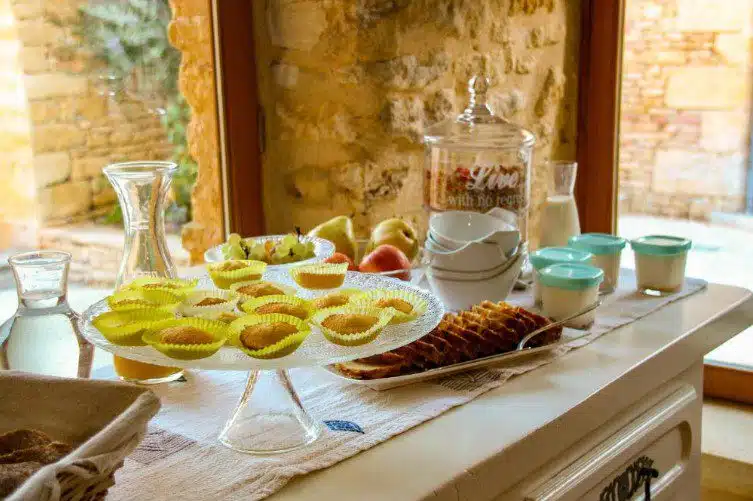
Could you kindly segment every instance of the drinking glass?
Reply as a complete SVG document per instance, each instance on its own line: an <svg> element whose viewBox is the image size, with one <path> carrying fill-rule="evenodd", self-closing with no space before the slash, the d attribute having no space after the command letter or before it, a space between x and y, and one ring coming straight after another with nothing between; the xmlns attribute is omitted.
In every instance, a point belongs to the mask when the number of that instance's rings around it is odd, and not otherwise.
<svg viewBox="0 0 753 501"><path fill-rule="evenodd" d="M547 163L548 187L547 198L543 208L539 244L540 248L549 247L558 247L567 246L569 238L580 234L579 216L574 196L574 190L577 172L577 162L552 161Z"/></svg>
<svg viewBox="0 0 753 501"><path fill-rule="evenodd" d="M67 282L71 255L65 252L49 251L37 251L12 256L9 260L16 284L18 297L18 307L16 313L0 327L0 368L56 376L89 378L92 366L93 346L83 338L78 329L79 316L70 308L67 299Z"/></svg>
<svg viewBox="0 0 753 501"><path fill-rule="evenodd" d="M115 285L117 289L137 278L145 276L175 278L176 271L167 247L164 228L164 213L167 196L173 175L177 168L176 164L171 162L142 161L111 164L102 170L115 189L122 210L125 236L124 251ZM114 365L116 372L122 379L143 384L152 384L171 381L182 377L182 370L178 368L161 366L134 361L114 356Z"/></svg>

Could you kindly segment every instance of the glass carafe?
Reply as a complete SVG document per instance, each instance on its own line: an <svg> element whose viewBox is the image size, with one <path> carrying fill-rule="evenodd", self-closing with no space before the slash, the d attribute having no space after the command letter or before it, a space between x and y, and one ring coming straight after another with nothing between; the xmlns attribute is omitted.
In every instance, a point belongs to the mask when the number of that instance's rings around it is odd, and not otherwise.
<svg viewBox="0 0 753 501"><path fill-rule="evenodd" d="M122 211L125 235L124 251L115 286L117 289L137 278L145 276L167 277L172 278L177 275L167 247L164 228L164 213L166 200L173 175L178 166L170 162L145 162L113 163L102 170L115 189ZM150 384L171 381L179 378L183 374L179 368L158 366L114 356L115 371L121 378L129 381Z"/></svg>
<svg viewBox="0 0 753 501"><path fill-rule="evenodd" d="M567 246L569 238L580 234L579 216L574 196L574 192L577 170L577 162L567 162L553 161L547 163L548 187L547 198L543 208L539 243L540 247L552 247Z"/></svg>
<svg viewBox="0 0 753 501"><path fill-rule="evenodd" d="M64 252L40 251L15 255L8 259L16 282L18 297L17 313L0 327L0 368L55 376L88 378L91 371L94 347L80 335L78 328L78 316L69 306L67 300L67 281L71 255Z"/></svg>

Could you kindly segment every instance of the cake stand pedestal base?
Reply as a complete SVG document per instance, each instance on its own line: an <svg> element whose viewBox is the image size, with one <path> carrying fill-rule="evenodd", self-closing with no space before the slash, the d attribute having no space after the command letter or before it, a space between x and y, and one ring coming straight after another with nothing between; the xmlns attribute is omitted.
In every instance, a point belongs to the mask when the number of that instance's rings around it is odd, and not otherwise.
<svg viewBox="0 0 753 501"><path fill-rule="evenodd" d="M287 370L250 371L245 390L236 408L219 436L220 442L231 449L248 454L277 454L292 451L307 445L316 440L321 432L320 426L304 409L299 398L292 385Z"/></svg>

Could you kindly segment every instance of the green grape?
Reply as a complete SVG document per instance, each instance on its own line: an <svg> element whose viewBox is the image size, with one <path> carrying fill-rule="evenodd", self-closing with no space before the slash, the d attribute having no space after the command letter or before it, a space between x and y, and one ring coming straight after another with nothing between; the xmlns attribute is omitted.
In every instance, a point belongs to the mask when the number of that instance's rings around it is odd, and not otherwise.
<svg viewBox="0 0 753 501"><path fill-rule="evenodd" d="M284 244L285 245L289 248L298 243L298 239L296 235L288 234L281 239L280 244Z"/></svg>
<svg viewBox="0 0 753 501"><path fill-rule="evenodd" d="M227 243L233 246L236 245L240 244L241 240L241 239L240 235L236 233L232 233L228 238Z"/></svg>
<svg viewBox="0 0 753 501"><path fill-rule="evenodd" d="M248 259L255 260L259 260L266 261L266 252L263 243L257 243L252 245L251 245L248 251Z"/></svg>
<svg viewBox="0 0 753 501"><path fill-rule="evenodd" d="M293 245L291 249L294 256L297 260L301 260L306 258L306 245L300 242L298 242L294 245Z"/></svg>
<svg viewBox="0 0 753 501"><path fill-rule="evenodd" d="M305 252L304 254L306 258L309 258L315 256L315 246L313 242L309 241L304 244L305 246Z"/></svg>

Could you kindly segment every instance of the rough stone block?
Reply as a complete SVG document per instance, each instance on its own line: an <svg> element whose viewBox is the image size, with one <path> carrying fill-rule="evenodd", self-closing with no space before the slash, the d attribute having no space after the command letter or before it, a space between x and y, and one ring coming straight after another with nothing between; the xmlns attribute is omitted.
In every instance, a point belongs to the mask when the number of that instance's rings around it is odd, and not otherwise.
<svg viewBox="0 0 753 501"><path fill-rule="evenodd" d="M50 71L51 67L50 59L48 58L46 49L43 47L32 46L30 47L21 47L19 53L19 61L25 73L31 74Z"/></svg>
<svg viewBox="0 0 753 501"><path fill-rule="evenodd" d="M741 33L725 34L716 34L714 45L714 51L724 57L727 63L741 65L746 64L750 58L750 46L749 39Z"/></svg>
<svg viewBox="0 0 753 501"><path fill-rule="evenodd" d="M17 20L36 19L41 17L44 11L42 0L15 0L11 2L11 7L13 14Z"/></svg>
<svg viewBox="0 0 753 501"><path fill-rule="evenodd" d="M735 68L716 67L690 66L672 70L669 77L665 99L667 106L682 109L735 109L744 105L748 97L746 74Z"/></svg>
<svg viewBox="0 0 753 501"><path fill-rule="evenodd" d="M676 29L685 32L729 32L742 30L749 20L740 12L748 12L748 0L737 0L728 3L717 0L678 0L677 4Z"/></svg>
<svg viewBox="0 0 753 501"><path fill-rule="evenodd" d="M91 157L77 158L73 160L71 172L72 179L75 181L86 179L96 178L102 175L102 169L110 163L110 158L106 156L104 157Z"/></svg>
<svg viewBox="0 0 753 501"><path fill-rule="evenodd" d="M39 202L42 220L57 219L71 216L88 211L92 202L92 195L91 184L88 180L57 185L42 189L39 194Z"/></svg>
<svg viewBox="0 0 753 501"><path fill-rule="evenodd" d="M76 99L76 113L81 117L87 120L96 120L106 117L109 111L108 100L105 96L92 95Z"/></svg>
<svg viewBox="0 0 753 501"><path fill-rule="evenodd" d="M69 154L66 152L59 152L55 153L47 153L34 156L34 173L36 186L43 187L59 183L68 179L71 173L71 163Z"/></svg>
<svg viewBox="0 0 753 501"><path fill-rule="evenodd" d="M74 125L70 124L50 124L48 125L40 125L35 128L32 135L33 141L33 148L35 153L68 150L72 148L85 145L86 133Z"/></svg>
<svg viewBox="0 0 753 501"><path fill-rule="evenodd" d="M71 99L57 98L29 102L29 112L31 119L34 124L42 124L50 122L68 122L74 120L75 116L75 108Z"/></svg>
<svg viewBox="0 0 753 501"><path fill-rule="evenodd" d="M745 193L745 164L743 155L739 153L724 155L719 155L703 152L695 152L684 150L659 150L656 154L656 158L652 176L652 188L654 192L666 194L699 195L740 195Z"/></svg>
<svg viewBox="0 0 753 501"><path fill-rule="evenodd" d="M418 143L422 140L424 128L424 105L422 101L419 97L404 97L400 96L389 99L382 115L383 120L386 122L393 135L399 137L403 137L413 142Z"/></svg>
<svg viewBox="0 0 753 501"><path fill-rule="evenodd" d="M42 15L33 19L19 20L16 24L18 37L24 46L39 46L59 44L64 40L65 34L64 29L46 21Z"/></svg>
<svg viewBox="0 0 753 501"><path fill-rule="evenodd" d="M44 74L26 75L24 78L24 83L26 90L27 98L31 100L43 99L61 96L80 95L86 93L88 88L88 82L86 77L81 76L69 75L62 73L46 73Z"/></svg>
<svg viewBox="0 0 753 501"><path fill-rule="evenodd" d="M711 111L702 113L701 136L701 147L706 150L714 152L731 152L742 151L747 140L748 124L749 117L745 110L737 110L735 111Z"/></svg>
<svg viewBox="0 0 753 501"><path fill-rule="evenodd" d="M272 0L268 5L268 24L271 41L275 45L300 50L310 50L319 42L320 38L327 27L327 19L324 5L319 0Z"/></svg>

